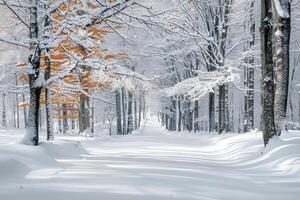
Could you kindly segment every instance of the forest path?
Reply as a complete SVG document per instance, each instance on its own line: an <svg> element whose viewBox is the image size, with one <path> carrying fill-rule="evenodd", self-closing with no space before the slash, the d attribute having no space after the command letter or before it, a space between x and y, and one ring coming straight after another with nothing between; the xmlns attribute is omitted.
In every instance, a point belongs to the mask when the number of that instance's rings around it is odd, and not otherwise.
<svg viewBox="0 0 300 200"><path fill-rule="evenodd" d="M266 199L279 200L296 199L299 194L299 170L295 172L283 164L276 168L277 160L270 160L269 155L262 159L260 137L253 139L253 135L234 135L214 136L206 134L184 134L166 133L158 123L155 117L148 119L142 131L133 135L100 139L89 139L82 142L82 146L88 153L72 158L56 159L58 167L51 167L33 171L26 175L25 179L14 183L7 183L7 189L0 193L1 199L6 200L30 199L57 200L169 200L192 200L196 199L203 200Z"/></svg>

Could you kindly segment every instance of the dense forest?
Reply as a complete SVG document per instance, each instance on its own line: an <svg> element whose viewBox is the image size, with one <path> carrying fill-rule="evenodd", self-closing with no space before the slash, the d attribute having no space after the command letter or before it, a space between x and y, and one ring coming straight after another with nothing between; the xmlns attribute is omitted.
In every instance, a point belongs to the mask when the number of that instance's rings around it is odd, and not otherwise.
<svg viewBox="0 0 300 200"><path fill-rule="evenodd" d="M4 144L20 144L24 149L32 147L52 149L51 145L58 145L58 149L70 147L63 142L82 140L87 149L104 148L104 155L121 149L109 142L110 147L93 146L97 142L86 144L89 139L97 141L106 138L119 140L121 147L126 143L128 148L134 148L135 142L172 141L177 137L175 148L180 153L192 153L186 149L181 149L180 140L188 147L200 148L198 153L204 156L210 149L201 151L202 145L210 144L217 152L221 145L216 140L233 141L223 146L226 156L236 151L225 151L235 145L242 145L247 150L236 149L237 152L249 154L249 158L259 158L249 153L254 152L267 157L269 151L292 147L282 153L282 164L288 162L293 163L295 177L299 177L300 97L300 2L292 0L120 0L0 0L0 130L0 139ZM296 199L297 191L292 189L290 196L278 196L278 198ZM10 168L10 162L3 161L3 168ZM183 196L183 199L209 199L204 197L198 198ZM6 151L0 141L0 153ZM210 199L229 199L225 192L223 197ZM293 158L289 159L284 156L293 153ZM200 144L192 144L191 137ZM146 148L147 143L141 143L141 148ZM147 148L144 155L151 156ZM150 199L167 199L149 196ZM252 199L256 197L251 195L244 198ZM299 186L299 178L294 184ZM255 150L246 148L256 146ZM2 163L0 156L0 175ZM125 199L121 196L115 199ZM94 150L85 150L90 153ZM166 143L171 148L172 144Z"/></svg>

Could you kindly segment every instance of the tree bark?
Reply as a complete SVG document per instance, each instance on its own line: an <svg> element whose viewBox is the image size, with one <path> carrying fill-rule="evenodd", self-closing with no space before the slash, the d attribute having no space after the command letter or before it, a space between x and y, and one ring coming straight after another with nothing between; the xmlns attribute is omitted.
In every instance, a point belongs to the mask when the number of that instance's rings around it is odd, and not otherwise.
<svg viewBox="0 0 300 200"><path fill-rule="evenodd" d="M187 101L186 106L186 112L185 116L186 116L185 120L186 128L189 132L191 132L193 127L193 119L192 112L191 103L188 99Z"/></svg>
<svg viewBox="0 0 300 200"><path fill-rule="evenodd" d="M199 130L199 101L195 101L194 110L194 132L198 132Z"/></svg>
<svg viewBox="0 0 300 200"><path fill-rule="evenodd" d="M20 128L20 123L19 108L19 94L17 94L19 93L15 94L16 100L16 128ZM18 86L18 78L16 73L16 86Z"/></svg>
<svg viewBox="0 0 300 200"><path fill-rule="evenodd" d="M262 68L262 90L263 110L263 114L262 119L263 123L263 136L265 147L268 143L270 138L277 134L276 133L274 118L274 96L275 92L274 83L274 74L273 51L273 24L272 19L273 17L271 0L261 0L261 34Z"/></svg>
<svg viewBox="0 0 300 200"><path fill-rule="evenodd" d="M27 109L24 105L23 111L24 119L24 127L26 127L27 123ZM24 94L22 96L22 100L25 104L26 101L26 98Z"/></svg>
<svg viewBox="0 0 300 200"><path fill-rule="evenodd" d="M254 56L252 53L247 59L246 63L250 65L245 67L245 78L246 76L245 82L245 86L246 90L245 95L245 100L244 105L245 103L244 110L244 132L247 132L254 128ZM249 43L249 49L252 50L254 49L255 39L255 30L254 9L254 0L250 1L250 31L251 39Z"/></svg>
<svg viewBox="0 0 300 200"><path fill-rule="evenodd" d="M171 116L171 131L175 131L177 130L176 125L177 125L176 120L176 113L178 112L176 108L176 100L175 98L171 98L171 106L172 104L171 114L172 118Z"/></svg>
<svg viewBox="0 0 300 200"><path fill-rule="evenodd" d="M135 130L138 128L138 124L137 109L137 105L136 96L134 96L134 128Z"/></svg>
<svg viewBox="0 0 300 200"><path fill-rule="evenodd" d="M278 14L275 10L276 16L276 22L275 43L275 47L276 59L275 66L276 72L275 99L274 108L275 122L277 135L281 135L281 131L284 126L284 122L286 118L287 112L288 95L289 85L289 48L291 27L290 14L291 13L290 6L290 0L278 0L284 13Z"/></svg>
<svg viewBox="0 0 300 200"><path fill-rule="evenodd" d="M68 130L69 125L68 124L68 118L67 113L68 115L67 108L67 104L64 103L62 106L63 112L63 133L66 133Z"/></svg>
<svg viewBox="0 0 300 200"><path fill-rule="evenodd" d="M2 126L5 128L7 128L7 124L6 113L6 107L5 102L6 104L5 99L6 95L5 92L3 92L2 97Z"/></svg>
<svg viewBox="0 0 300 200"><path fill-rule="evenodd" d="M142 99L140 94L139 97L139 113L138 111L139 115L138 118L139 116L138 123L138 127L142 126L141 125L142 113Z"/></svg>
<svg viewBox="0 0 300 200"><path fill-rule="evenodd" d="M121 110L121 96L120 91L118 88L116 91L116 107L117 123L117 135L122 135L122 118L121 113L122 115Z"/></svg>
<svg viewBox="0 0 300 200"><path fill-rule="evenodd" d="M133 129L133 104L132 106L133 102L132 103L133 99L133 95L132 92L129 91L128 94L128 116L127 116L128 118L127 123L128 121L127 130L127 134L128 134L132 133Z"/></svg>
<svg viewBox="0 0 300 200"><path fill-rule="evenodd" d="M125 88L122 88L122 106L123 122L123 135L125 135L127 131L127 125L126 121L127 123L126 119L127 119L126 115L127 111L126 100L126 92Z"/></svg>
<svg viewBox="0 0 300 200"><path fill-rule="evenodd" d="M89 99L86 95L82 94L80 96L79 114L79 132L82 133L88 130L90 126L90 122L89 105Z"/></svg>
<svg viewBox="0 0 300 200"><path fill-rule="evenodd" d="M30 8L30 25L29 27L31 43L30 44L31 54L29 57L29 62L31 67L31 71L28 76L29 76L30 100L30 105L27 122L26 129L26 134L24 139L24 143L30 145L38 145L39 141L39 116L40 102L41 86L36 84L40 74L40 58L41 50L37 42L39 38L38 19L38 0L31 0L30 3L31 7Z"/></svg>
<svg viewBox="0 0 300 200"><path fill-rule="evenodd" d="M46 109L46 118L47 136L47 141L54 140L53 124L52 113L51 87L50 85L46 85L45 90ZM51 71L50 48L49 50L48 48L44 50L45 57L45 61L46 67L44 77L45 75L45 81L49 80L50 79ZM49 27L50 25L50 21L49 17L47 17L45 25L45 27ZM51 29L47 30L50 31L50 30Z"/></svg>
<svg viewBox="0 0 300 200"><path fill-rule="evenodd" d="M219 41L220 45L220 55L221 57L219 62L219 66L222 68L226 67L225 66L225 55L226 43L228 31L229 16L232 3L232 0L224 0L224 2L220 4L219 19L219 23L222 26L220 34L219 32L220 37ZM226 132L229 130L229 126L228 97L228 88L226 84L223 84L219 86L219 134L223 133L225 130Z"/></svg>
<svg viewBox="0 0 300 200"><path fill-rule="evenodd" d="M215 94L214 92L210 92L209 95L209 132L214 132L215 130Z"/></svg>
<svg viewBox="0 0 300 200"><path fill-rule="evenodd" d="M225 85L221 85L220 87L219 85L219 128L218 133L221 134L226 130L226 121L225 123L226 117L226 111L225 100L226 90Z"/></svg>
<svg viewBox="0 0 300 200"><path fill-rule="evenodd" d="M91 111L92 111L91 116L91 128L90 126L91 130L91 133L94 134L95 132L95 101L93 98L92 102Z"/></svg>

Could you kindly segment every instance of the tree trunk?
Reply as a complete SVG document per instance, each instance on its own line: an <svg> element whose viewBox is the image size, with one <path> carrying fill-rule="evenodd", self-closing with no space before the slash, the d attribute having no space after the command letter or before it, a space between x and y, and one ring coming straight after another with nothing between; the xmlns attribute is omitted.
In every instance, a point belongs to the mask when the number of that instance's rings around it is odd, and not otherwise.
<svg viewBox="0 0 300 200"><path fill-rule="evenodd" d="M181 101L179 97L178 102L178 118L177 131L180 131L178 132L182 131L182 116Z"/></svg>
<svg viewBox="0 0 300 200"><path fill-rule="evenodd" d="M143 119L146 119L146 105L145 96L144 93L142 97L143 107Z"/></svg>
<svg viewBox="0 0 300 200"><path fill-rule="evenodd" d="M39 40L38 17L38 0L31 0L30 3L31 7L30 8L30 27L29 25L30 39L31 43L30 44L31 55L29 57L29 61L31 69L29 75L30 100L30 106L28 114L28 118L26 128L26 134L23 140L24 143L30 145L38 145L39 141L39 116L40 102L41 86L37 85L36 81L39 77L40 63L40 57L41 51L39 45L35 42Z"/></svg>
<svg viewBox="0 0 300 200"><path fill-rule="evenodd" d="M185 120L186 125L186 129L190 132L192 131L193 125L193 119L192 112L191 103L188 99L186 105L186 115L185 113L186 119L185 118L186 122Z"/></svg>
<svg viewBox="0 0 300 200"><path fill-rule="evenodd" d="M2 98L2 126L5 128L7 128L7 124L6 113L5 97L6 95L3 91Z"/></svg>
<svg viewBox="0 0 300 200"><path fill-rule="evenodd" d="M30 106L28 114L28 118L26 128L26 134L25 138L24 143L30 145L38 145L39 141L39 119L40 101L41 87L36 87L34 86L34 82L35 80L34 75L31 74L30 77Z"/></svg>
<svg viewBox="0 0 300 200"><path fill-rule="evenodd" d="M52 110L51 91L51 87L50 85L46 85L45 90L46 112L46 118L47 136L47 141L54 140L53 123L52 114ZM45 55L45 61L46 67L44 77L45 75L45 81L49 80L50 79L51 71L50 51L50 49L46 48L44 53ZM45 25L45 27L48 27L50 25L50 21L49 17L47 17Z"/></svg>
<svg viewBox="0 0 300 200"><path fill-rule="evenodd" d="M254 128L254 56L253 54L248 57L246 61L249 65L248 64L245 68L245 86L246 90L244 100L245 98L244 107L244 132L247 132ZM250 50L254 50L255 38L255 30L254 9L254 0L252 0L250 4L250 31L251 39L249 45Z"/></svg>
<svg viewBox="0 0 300 200"><path fill-rule="evenodd" d="M272 7L271 0L261 0L261 31L262 65L262 82L263 80L262 86L263 114L262 120L263 122L263 135L265 147L268 143L269 139L276 135L276 132L274 120L274 111L273 113L274 105L274 96L275 92L274 87L274 74L273 51L273 38Z"/></svg>
<svg viewBox="0 0 300 200"><path fill-rule="evenodd" d="M128 116L127 116L128 118L127 123L128 121L127 130L127 134L132 133L133 129L133 113L132 111L133 107L132 103L133 105L133 97L132 92L129 91L128 94Z"/></svg>
<svg viewBox="0 0 300 200"><path fill-rule="evenodd" d="M68 118L67 113L68 115L67 108L67 104L64 103L62 106L63 112L63 133L66 133L68 130Z"/></svg>
<svg viewBox="0 0 300 200"><path fill-rule="evenodd" d="M123 135L125 135L127 131L127 122L126 124L127 120L126 122L127 117L126 116L127 110L126 106L127 108L126 103L126 92L125 88L122 88L122 105L123 121Z"/></svg>
<svg viewBox="0 0 300 200"><path fill-rule="evenodd" d="M27 123L27 110L25 106L24 106L23 110L24 120L24 127L26 127ZM26 100L25 96L23 93L22 98L22 100L25 104Z"/></svg>
<svg viewBox="0 0 300 200"><path fill-rule="evenodd" d="M199 130L199 101L195 101L194 110L194 132L198 132Z"/></svg>
<svg viewBox="0 0 300 200"><path fill-rule="evenodd" d="M136 130L138 128L138 124L137 111L137 104L136 97L134 97L134 129Z"/></svg>
<svg viewBox="0 0 300 200"><path fill-rule="evenodd" d="M218 133L221 134L226 130L226 121L225 123L226 117L226 111L225 100L226 90L225 85L221 85L220 87L219 85L219 129Z"/></svg>
<svg viewBox="0 0 300 200"><path fill-rule="evenodd" d="M90 133L90 116L91 118L90 113L90 98L86 96L85 101L84 117L85 126L85 130Z"/></svg>
<svg viewBox="0 0 300 200"><path fill-rule="evenodd" d="M178 112L176 108L176 100L177 99L173 98L171 100L172 105L171 114L172 115L171 122L172 120L171 127L171 131L175 131L177 130L176 125L176 113Z"/></svg>
<svg viewBox="0 0 300 200"><path fill-rule="evenodd" d="M215 94L214 92L210 92L209 95L209 132L214 132L215 130Z"/></svg>
<svg viewBox="0 0 300 200"><path fill-rule="evenodd" d="M219 66L223 68L225 67L225 55L226 43L228 31L229 16L232 3L232 0L224 0L224 1L220 6L220 23L222 26L221 32L219 33L220 35L220 53L221 57L220 61ZM227 132L229 129L229 121L228 100L228 86L225 84L219 86L219 134L223 133L225 131Z"/></svg>
<svg viewBox="0 0 300 200"><path fill-rule="evenodd" d="M286 118L287 112L288 93L289 87L289 48L291 27L290 14L291 13L290 8L290 0L279 0L282 10L286 13L276 13L276 21L275 44L276 60L275 65L276 71L275 100L274 107L275 123L276 127L277 135L281 135L281 131L284 126L284 122Z"/></svg>
<svg viewBox="0 0 300 200"><path fill-rule="evenodd" d="M122 135L122 118L121 113L122 115L121 110L121 96L120 91L118 88L116 91L116 107L117 123L117 135Z"/></svg>
<svg viewBox="0 0 300 200"><path fill-rule="evenodd" d="M142 111L142 99L140 94L139 96L139 113L138 126L139 128L141 125Z"/></svg>
<svg viewBox="0 0 300 200"><path fill-rule="evenodd" d="M168 131L169 129L169 117L167 113L165 113L165 126ZM165 112L167 112L167 108L166 107Z"/></svg>
<svg viewBox="0 0 300 200"><path fill-rule="evenodd" d="M84 113L85 108L85 104L84 95L82 94L80 95L79 110L79 118L78 116L79 124L79 133L83 133L85 129L84 117L85 111Z"/></svg>
<svg viewBox="0 0 300 200"><path fill-rule="evenodd" d="M92 106L91 111L92 111L91 116L91 132L94 136L95 130L95 101L93 98L92 102Z"/></svg>
<svg viewBox="0 0 300 200"><path fill-rule="evenodd" d="M52 113L51 114L52 110L51 95L51 87L47 87L45 90L46 102L46 115L47 131L47 139L48 141L53 140L54 140L53 126Z"/></svg>
<svg viewBox="0 0 300 200"><path fill-rule="evenodd" d="M89 105L89 99L86 95L82 94L80 96L79 114L79 132L82 133L88 130L90 126L90 122Z"/></svg>
<svg viewBox="0 0 300 200"><path fill-rule="evenodd" d="M15 95L16 99L16 128L20 128L20 123L19 108L19 94L18 93ZM16 74L16 86L18 86L18 78Z"/></svg>

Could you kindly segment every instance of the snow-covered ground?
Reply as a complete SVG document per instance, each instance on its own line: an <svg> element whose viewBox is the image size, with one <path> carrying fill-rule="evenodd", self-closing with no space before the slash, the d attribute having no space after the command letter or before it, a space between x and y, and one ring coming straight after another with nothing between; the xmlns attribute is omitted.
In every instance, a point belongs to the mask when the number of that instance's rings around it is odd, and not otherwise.
<svg viewBox="0 0 300 200"><path fill-rule="evenodd" d="M300 193L300 133L294 132L273 141L265 151L263 147L261 133L212 135L206 134L188 134L168 133L164 132L154 118L150 118L142 131L133 135L118 137L87 138L57 137L54 143L43 143L37 147L31 147L17 144L22 135L18 133L12 133L0 132L0 200L7 200L121 200L159 200L164 199L201 200L226 199L231 200L238 199L277 200L299 199Z"/></svg>

